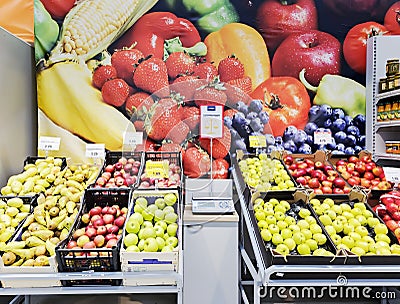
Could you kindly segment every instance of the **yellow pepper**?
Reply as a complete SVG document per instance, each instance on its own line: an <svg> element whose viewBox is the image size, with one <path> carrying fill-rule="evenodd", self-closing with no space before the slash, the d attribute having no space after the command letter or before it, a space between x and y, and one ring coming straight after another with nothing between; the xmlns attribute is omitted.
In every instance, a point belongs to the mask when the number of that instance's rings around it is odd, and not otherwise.
<svg viewBox="0 0 400 304"><path fill-rule="evenodd" d="M233 54L243 63L245 71L245 76L249 76L252 81L252 86L253 90L261 83L263 82L271 76L270 65L270 61L267 47L261 35L253 28L247 25L240 23L231 23L224 26L219 30L208 35L204 41L207 47L207 61L212 62L217 66L221 60Z"/></svg>

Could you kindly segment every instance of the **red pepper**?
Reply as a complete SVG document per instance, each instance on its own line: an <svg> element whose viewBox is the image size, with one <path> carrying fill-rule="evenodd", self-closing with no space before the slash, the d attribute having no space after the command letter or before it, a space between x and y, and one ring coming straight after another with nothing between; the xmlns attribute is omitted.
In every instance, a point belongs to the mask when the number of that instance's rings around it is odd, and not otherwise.
<svg viewBox="0 0 400 304"><path fill-rule="evenodd" d="M183 18L179 18L171 12L154 12L143 15L124 35L120 37L112 47L112 49L121 49L124 47L129 47L136 42L136 49L140 50L145 56L152 55L158 58L163 58L164 50L164 41L172 38L179 37L184 47L191 47L201 41L200 35L194 25L188 20Z"/></svg>
<svg viewBox="0 0 400 304"><path fill-rule="evenodd" d="M263 82L255 89L251 95L252 99L259 99L264 101L264 107L270 118L269 125L265 124L264 133L271 133L275 136L279 136L283 135L284 131L289 125L293 125L299 129L303 129L308 120L308 114L310 107L310 98L305 87L300 81L293 77L271 77Z"/></svg>

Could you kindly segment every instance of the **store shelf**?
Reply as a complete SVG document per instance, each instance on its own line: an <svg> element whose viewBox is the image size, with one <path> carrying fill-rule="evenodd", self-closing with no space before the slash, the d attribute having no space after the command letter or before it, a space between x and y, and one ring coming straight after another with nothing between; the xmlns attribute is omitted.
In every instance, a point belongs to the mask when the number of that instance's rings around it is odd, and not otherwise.
<svg viewBox="0 0 400 304"><path fill-rule="evenodd" d="M393 90L381 93L376 94L376 99L378 102L378 100L390 97L397 95L400 95L400 89L396 89L394 90Z"/></svg>
<svg viewBox="0 0 400 304"><path fill-rule="evenodd" d="M400 161L400 155L398 154L379 153L377 153L376 152L375 157L377 160L384 159L389 160Z"/></svg>
<svg viewBox="0 0 400 304"><path fill-rule="evenodd" d="M381 128L392 127L400 127L400 120L392 120L394 121L390 121L380 122L376 123L376 130L377 130Z"/></svg>

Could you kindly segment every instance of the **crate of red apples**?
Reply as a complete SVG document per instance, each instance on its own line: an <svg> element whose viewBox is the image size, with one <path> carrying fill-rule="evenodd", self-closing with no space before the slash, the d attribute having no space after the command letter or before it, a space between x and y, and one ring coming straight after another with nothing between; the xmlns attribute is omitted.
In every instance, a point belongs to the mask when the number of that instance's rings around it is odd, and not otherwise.
<svg viewBox="0 0 400 304"><path fill-rule="evenodd" d="M346 195L351 191L351 186L345 181L328 161L327 161L325 152L320 150L312 154L287 154L283 155L283 161L289 172L297 183L307 188L312 189L315 194L320 195L328 195L332 194L337 195Z"/></svg>

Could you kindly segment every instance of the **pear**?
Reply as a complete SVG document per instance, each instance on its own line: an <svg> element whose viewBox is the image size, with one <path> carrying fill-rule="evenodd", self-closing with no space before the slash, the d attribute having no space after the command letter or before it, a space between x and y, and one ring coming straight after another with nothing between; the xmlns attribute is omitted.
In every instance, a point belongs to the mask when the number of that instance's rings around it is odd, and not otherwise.
<svg viewBox="0 0 400 304"><path fill-rule="evenodd" d="M16 259L16 255L12 252L7 252L2 255L2 259L5 266L10 265L14 263Z"/></svg>
<svg viewBox="0 0 400 304"><path fill-rule="evenodd" d="M16 216L19 212L19 209L15 207L8 207L5 212L5 214L12 218Z"/></svg>
<svg viewBox="0 0 400 304"><path fill-rule="evenodd" d="M7 205L10 207L21 208L23 204L23 200L22 199L18 197L13 197L15 198L9 198L11 199L7 200Z"/></svg>
<svg viewBox="0 0 400 304"><path fill-rule="evenodd" d="M0 222L6 223L5 224L6 226L10 226L11 224L11 218L10 216L6 214L2 214L1 216L0 214Z"/></svg>
<svg viewBox="0 0 400 304"><path fill-rule="evenodd" d="M10 241L12 242L7 243L5 251L12 251L14 249L21 249L25 248L26 244L25 241Z"/></svg>
<svg viewBox="0 0 400 304"><path fill-rule="evenodd" d="M49 257L45 256L46 255L42 255L37 257L36 258L34 264L34 266L48 266L49 264Z"/></svg>
<svg viewBox="0 0 400 304"><path fill-rule="evenodd" d="M31 235L39 238L44 241L45 241L50 238L53 237L54 233L53 231L49 230L39 230L31 232Z"/></svg>
<svg viewBox="0 0 400 304"><path fill-rule="evenodd" d="M36 257L41 255L45 255L47 250L46 245L41 245L34 247L35 251L34 255L36 256Z"/></svg>
<svg viewBox="0 0 400 304"><path fill-rule="evenodd" d="M60 211L60 209L56 206L55 206L49 209L49 215L52 217L54 217L58 215Z"/></svg>
<svg viewBox="0 0 400 304"><path fill-rule="evenodd" d="M28 216L30 214L27 212L19 212L14 218L20 222Z"/></svg>
<svg viewBox="0 0 400 304"><path fill-rule="evenodd" d="M34 231L47 229L46 227L36 222L34 222L30 224L28 228L29 231L32 232Z"/></svg>
<svg viewBox="0 0 400 304"><path fill-rule="evenodd" d="M34 265L35 260L33 259L27 259L29 260L25 260L21 265L22 266L26 266L33 267Z"/></svg>
<svg viewBox="0 0 400 304"><path fill-rule="evenodd" d="M64 228L61 232L59 237L61 241L67 238L69 234L69 233L68 229Z"/></svg>
<svg viewBox="0 0 400 304"><path fill-rule="evenodd" d="M13 233L9 230L5 229L0 235L0 242L6 242L12 237Z"/></svg>
<svg viewBox="0 0 400 304"><path fill-rule="evenodd" d="M2 200L0 200L0 209L6 209L8 205L6 201Z"/></svg>
<svg viewBox="0 0 400 304"><path fill-rule="evenodd" d="M32 224L34 221L34 216L33 214L29 214L26 219L23 225L23 228L25 228Z"/></svg>
<svg viewBox="0 0 400 304"><path fill-rule="evenodd" d="M21 258L19 259L15 262L12 264L10 265L13 266L21 266L23 263L25 261Z"/></svg>
<svg viewBox="0 0 400 304"><path fill-rule="evenodd" d="M25 241L27 246L30 247L35 247L41 245L45 245L45 242L38 237L36 236L32 236L28 237Z"/></svg>
<svg viewBox="0 0 400 304"><path fill-rule="evenodd" d="M51 238L48 240L52 243L56 245L62 240L58 239L60 238L55 236Z"/></svg>
<svg viewBox="0 0 400 304"><path fill-rule="evenodd" d="M32 236L31 235L31 232L28 230L26 230L22 233L21 238L24 242L28 237Z"/></svg>
<svg viewBox="0 0 400 304"><path fill-rule="evenodd" d="M6 242L0 242L0 252L2 252L6 251L6 244L7 246Z"/></svg>
<svg viewBox="0 0 400 304"><path fill-rule="evenodd" d="M17 255L24 260L28 260L29 259L34 258L35 254L35 248L30 248L26 249L13 249L12 251L8 251L14 253L16 255Z"/></svg>
<svg viewBox="0 0 400 304"><path fill-rule="evenodd" d="M61 222L62 221L66 218L66 215L62 215L64 216L59 216L52 218L48 224L47 223L47 228L51 230L56 230L58 226Z"/></svg>
<svg viewBox="0 0 400 304"><path fill-rule="evenodd" d="M52 243L50 240L46 240L46 242L45 247L50 256L56 255L55 254L55 252L56 244Z"/></svg>

